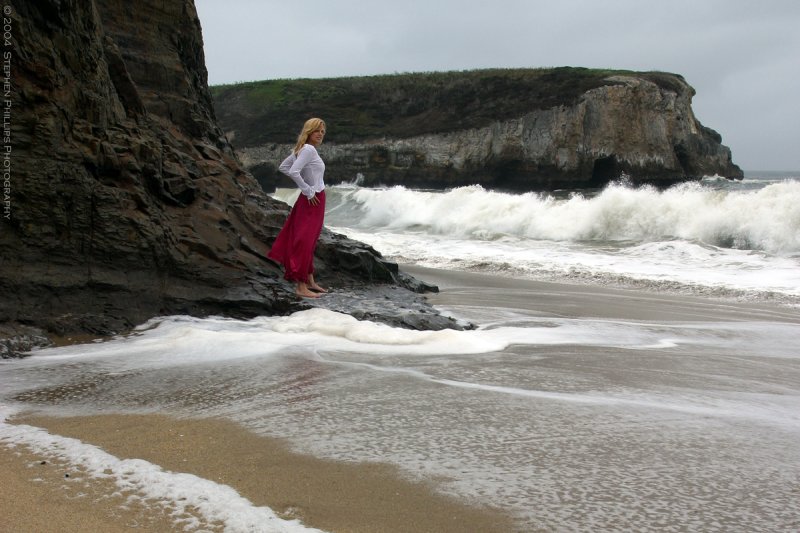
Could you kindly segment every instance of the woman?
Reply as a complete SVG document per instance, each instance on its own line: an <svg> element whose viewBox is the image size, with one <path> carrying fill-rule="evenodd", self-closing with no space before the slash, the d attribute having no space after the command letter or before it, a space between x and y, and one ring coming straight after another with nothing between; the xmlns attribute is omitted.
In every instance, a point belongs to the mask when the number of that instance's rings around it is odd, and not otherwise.
<svg viewBox="0 0 800 533"><path fill-rule="evenodd" d="M281 163L279 170L295 182L302 193L298 198L267 256L283 265L285 269L285 279L296 283L296 293L299 297L314 298L327 291L314 280L313 256L323 223L325 207L325 188L323 179L325 166L316 149L322 142L326 129L324 121L318 118L312 118L306 121L291 154Z"/></svg>

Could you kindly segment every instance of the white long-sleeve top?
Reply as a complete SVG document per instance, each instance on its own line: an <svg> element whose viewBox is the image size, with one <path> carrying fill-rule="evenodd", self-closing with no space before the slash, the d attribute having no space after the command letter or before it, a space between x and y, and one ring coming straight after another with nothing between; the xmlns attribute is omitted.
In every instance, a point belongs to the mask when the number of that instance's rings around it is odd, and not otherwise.
<svg viewBox="0 0 800 533"><path fill-rule="evenodd" d="M325 165L314 146L310 144L305 144L300 150L298 154L292 153L279 165L279 170L293 180L308 199L312 198L319 192L323 191L325 187L323 179L325 169Z"/></svg>

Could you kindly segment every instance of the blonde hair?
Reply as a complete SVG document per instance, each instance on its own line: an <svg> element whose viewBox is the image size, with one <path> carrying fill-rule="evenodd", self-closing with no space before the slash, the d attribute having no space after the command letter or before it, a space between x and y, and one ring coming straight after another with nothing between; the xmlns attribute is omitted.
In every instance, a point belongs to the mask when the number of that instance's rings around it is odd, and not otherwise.
<svg viewBox="0 0 800 533"><path fill-rule="evenodd" d="M319 118L310 118L305 122L301 132L298 137L293 153L298 154L300 150L306 143L310 134L319 129L325 129L326 127L325 122Z"/></svg>

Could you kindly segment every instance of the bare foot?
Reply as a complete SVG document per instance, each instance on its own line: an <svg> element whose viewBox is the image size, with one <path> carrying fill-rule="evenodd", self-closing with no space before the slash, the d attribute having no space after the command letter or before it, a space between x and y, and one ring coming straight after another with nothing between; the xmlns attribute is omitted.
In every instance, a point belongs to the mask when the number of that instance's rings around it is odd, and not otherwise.
<svg viewBox="0 0 800 533"><path fill-rule="evenodd" d="M313 292L307 288L305 290L297 289L296 291L296 295L300 297L309 298L319 298L320 294Z"/></svg>
<svg viewBox="0 0 800 533"><path fill-rule="evenodd" d="M308 280L306 286L312 290L318 292L323 293L327 293L328 291L324 288L317 284L312 273L308 276Z"/></svg>

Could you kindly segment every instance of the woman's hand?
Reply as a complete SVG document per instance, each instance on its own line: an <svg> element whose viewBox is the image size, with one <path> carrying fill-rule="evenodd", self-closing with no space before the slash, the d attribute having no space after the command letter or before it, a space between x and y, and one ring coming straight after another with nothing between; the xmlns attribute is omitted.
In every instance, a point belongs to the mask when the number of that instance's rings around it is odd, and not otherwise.
<svg viewBox="0 0 800 533"><path fill-rule="evenodd" d="M315 196L308 198L308 200L309 204L314 206L319 204L319 199Z"/></svg>

